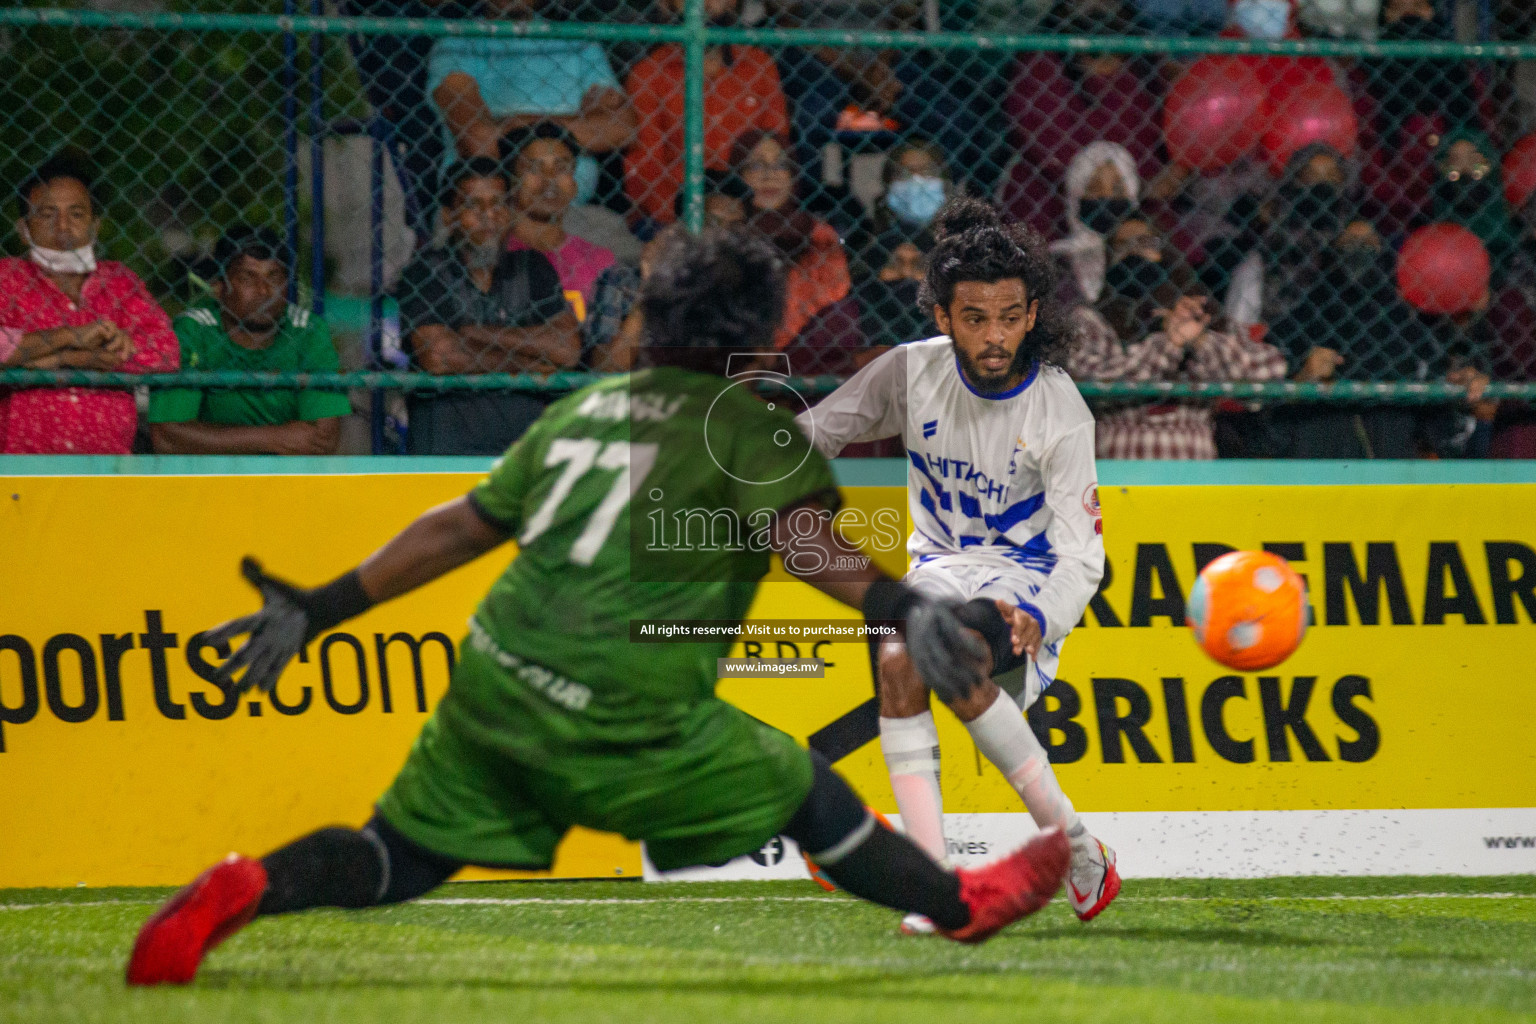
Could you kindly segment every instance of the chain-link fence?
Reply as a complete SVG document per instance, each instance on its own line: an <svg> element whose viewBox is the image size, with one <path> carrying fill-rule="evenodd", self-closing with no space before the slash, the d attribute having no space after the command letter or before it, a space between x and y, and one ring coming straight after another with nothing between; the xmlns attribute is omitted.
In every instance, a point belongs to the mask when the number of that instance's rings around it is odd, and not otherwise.
<svg viewBox="0 0 1536 1024"><path fill-rule="evenodd" d="M1117 455L1209 454L1188 432L1238 454L1332 454L1326 439L1345 433L1339 454L1465 453L1472 430L1518 454L1536 387L1536 16L1527 2L1399 0L571 0L390 0L99 3L0 10L0 176L18 195L17 221L0 274L0 328L12 328L5 450L43 450L67 395L23 386L64 380L123 385L130 379L78 373L184 370L137 410L141 445L195 452L215 443L185 425L203 419L249 426L328 419L340 407L308 398L313 386L351 387L373 451L496 452L581 374L629 368L645 336L635 300L656 238L705 223L747 223L773 240L790 268L784 323L774 341L800 376L846 376L889 347L936 332L916 297L940 204L958 193L986 198L1042 235L1061 271L1057 295L1079 336L1072 364ZM72 166L88 181L104 261L83 293L54 297L91 230L69 222L69 195L49 185ZM83 331L99 312L134 304L129 356L114 331ZM249 450L323 450L329 437L297 432ZM1285 412L1232 401L1237 397L1332 404ZM151 324L145 300L175 319Z"/></svg>

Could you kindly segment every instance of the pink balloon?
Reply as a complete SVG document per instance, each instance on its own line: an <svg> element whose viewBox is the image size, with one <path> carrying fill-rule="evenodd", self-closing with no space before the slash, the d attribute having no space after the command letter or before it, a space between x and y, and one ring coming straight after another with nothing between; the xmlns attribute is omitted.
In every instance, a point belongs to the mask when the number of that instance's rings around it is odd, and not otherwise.
<svg viewBox="0 0 1536 1024"><path fill-rule="evenodd" d="M1173 160L1196 171L1221 170L1249 153L1258 142L1264 88L1251 62L1241 57L1209 56L1194 63L1171 87L1165 103L1163 122L1166 142Z"/></svg>
<svg viewBox="0 0 1536 1024"><path fill-rule="evenodd" d="M1463 226L1449 223L1437 223L1420 228L1407 239L1399 256L1397 278L1400 293L1407 302L1423 312L1435 314L1457 314L1473 311L1488 298L1491 272L1490 258L1486 248L1475 234Z"/></svg>
<svg viewBox="0 0 1536 1024"><path fill-rule="evenodd" d="M1265 117L1268 127L1262 136L1261 144L1273 173L1280 174L1294 154L1312 143L1325 143L1346 157L1354 156L1359 144L1359 121L1349 98L1336 84L1315 82L1299 86L1278 101L1266 104Z"/></svg>

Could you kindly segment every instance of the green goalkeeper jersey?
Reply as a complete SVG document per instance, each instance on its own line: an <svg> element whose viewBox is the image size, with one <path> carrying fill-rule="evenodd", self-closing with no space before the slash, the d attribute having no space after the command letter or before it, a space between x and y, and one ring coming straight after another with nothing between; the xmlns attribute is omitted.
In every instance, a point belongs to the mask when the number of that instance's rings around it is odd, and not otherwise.
<svg viewBox="0 0 1536 1024"><path fill-rule="evenodd" d="M790 408L755 396L753 382L661 367L603 381L556 402L500 460L471 495L483 514L517 536L520 551L474 614L468 644L506 670L501 680L455 678L452 706L462 725L503 746L548 754L551 743L569 748L642 744L671 736L715 687L717 661L735 642L727 635L703 642L632 643L631 621L690 619L741 621L769 564L768 527L779 511L812 498L834 513L839 501L830 465L798 431Z"/></svg>

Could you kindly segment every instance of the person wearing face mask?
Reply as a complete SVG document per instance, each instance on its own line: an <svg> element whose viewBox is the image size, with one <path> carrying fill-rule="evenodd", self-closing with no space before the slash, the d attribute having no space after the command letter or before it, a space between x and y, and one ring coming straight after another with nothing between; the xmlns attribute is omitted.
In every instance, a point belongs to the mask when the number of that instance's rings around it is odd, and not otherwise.
<svg viewBox="0 0 1536 1024"><path fill-rule="evenodd" d="M1485 134L1463 128L1447 132L1436 154L1435 165L1438 172L1433 192L1432 220L1461 224L1483 240L1495 271L1495 287L1501 280L1501 271L1518 244L1519 236L1505 199L1497 153Z"/></svg>
<svg viewBox="0 0 1536 1024"><path fill-rule="evenodd" d="M1080 344L1068 368L1075 379L1103 381L1264 381L1283 376L1285 359L1272 345L1252 341L1228 328L1215 302L1180 257L1172 253L1145 220L1128 220L1110 238L1110 262L1098 302L1077 307L1073 315ZM1212 459L1217 457L1212 407L1200 402L1163 402L1105 407L1096 413L1096 457L1103 459Z"/></svg>
<svg viewBox="0 0 1536 1024"><path fill-rule="evenodd" d="M1326 144L1314 143L1298 151L1290 160L1281 179L1268 198L1257 206L1257 215L1247 234L1254 246L1232 271L1224 302L1226 313L1237 329L1248 332L1286 317L1320 278L1319 259L1341 231L1357 178L1354 165Z"/></svg>
<svg viewBox="0 0 1536 1024"><path fill-rule="evenodd" d="M1098 141L1082 149L1069 164L1065 179L1066 206L1069 212L1069 233L1066 238L1052 244L1051 251L1068 265L1069 273L1063 275L1064 299L1068 305L1097 302L1104 287L1105 272L1108 264L1106 239L1123 223L1136 213L1141 187L1141 182L1130 154L1124 147L1112 142Z"/></svg>
<svg viewBox="0 0 1536 1024"><path fill-rule="evenodd" d="M935 145L924 140L912 140L900 146L889 155L882 172L885 191L878 202L875 217L876 227L883 229L895 222L914 228L924 228L930 224L950 194L952 187L942 154Z"/></svg>
<svg viewBox="0 0 1536 1024"><path fill-rule="evenodd" d="M888 347L932 336L936 333L930 312L921 307L918 298L921 283L926 275L928 253L933 249L934 237L930 228L895 225L882 234L869 253L881 263L876 272L859 282L855 291L861 313L865 340L873 347L858 357L859 366L876 357Z"/></svg>
<svg viewBox="0 0 1536 1024"><path fill-rule="evenodd" d="M635 142L625 151L625 189L635 206L660 225L674 220L674 200L682 185L684 141L684 57L681 45L672 43L660 45L634 66L624 83L639 118ZM708 48L704 60L704 161L708 171L723 172L729 168L732 144L743 131L756 130L785 135L789 128L788 112L773 56L757 47L729 45ZM731 27L737 22L740 0L706 0L705 16L715 27ZM681 16L683 0L666 0L673 17Z"/></svg>
<svg viewBox="0 0 1536 1024"><path fill-rule="evenodd" d="M856 226L848 232L846 240L851 275L856 282L877 276L889 258L888 233L911 237L928 229L944 203L956 190L942 151L928 140L914 138L897 146L886 155L881 172L882 192L857 220Z"/></svg>
<svg viewBox="0 0 1536 1024"><path fill-rule="evenodd" d="M136 373L171 372L179 367L178 345L169 319L134 273L120 263L97 259L95 252L100 220L91 187L91 174L83 159L67 154L50 159L20 183L17 193L19 215L15 232L29 248L26 256L0 258L0 366L39 369L75 368ZM44 389L0 390L0 454L128 454L132 449L138 414L133 394L127 390Z"/></svg>
<svg viewBox="0 0 1536 1024"><path fill-rule="evenodd" d="M529 248L507 251L513 216L509 178L498 162L478 157L452 168L441 204L450 230L448 245L419 251L403 271L396 287L404 344L415 368L434 374L467 374L493 372L549 372L574 366L580 351L577 322L568 306L558 274L545 254ZM414 393L409 400L408 453L427 455L495 455L505 450L548 406L539 396L506 392L451 392L438 395Z"/></svg>

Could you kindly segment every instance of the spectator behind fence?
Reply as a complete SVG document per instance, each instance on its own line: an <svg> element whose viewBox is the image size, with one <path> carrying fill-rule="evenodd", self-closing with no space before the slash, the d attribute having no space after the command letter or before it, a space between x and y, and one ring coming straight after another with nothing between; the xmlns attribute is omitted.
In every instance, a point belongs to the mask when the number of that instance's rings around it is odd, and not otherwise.
<svg viewBox="0 0 1536 1024"><path fill-rule="evenodd" d="M889 254L878 241L893 230L903 234L916 234L928 228L946 200L955 194L955 187L943 153L935 144L923 139L911 139L899 145L887 155L881 169L882 191L850 236L848 247L852 260L851 274L858 280L875 275L886 265Z"/></svg>
<svg viewBox="0 0 1536 1024"><path fill-rule="evenodd" d="M415 234L418 246L428 244L434 235L437 207L437 184L445 148L439 113L427 94L428 62L433 44L431 35L374 35L356 34L346 37L356 61L359 79L370 103L389 124L393 134L391 151L405 198L407 222ZM340 11L345 15L409 19L453 17L459 15L459 5L452 0L344 0Z"/></svg>
<svg viewBox="0 0 1536 1024"><path fill-rule="evenodd" d="M566 296L579 322L586 318L599 275L616 261L613 251L585 238L565 232L564 221L579 190L574 176L578 165L579 146L566 130L554 122L544 121L511 132L502 139L501 160L511 173L515 217L507 244L512 251L530 247L546 255L557 271Z"/></svg>
<svg viewBox="0 0 1536 1024"><path fill-rule="evenodd" d="M100 223L89 170L83 160L63 155L48 160L19 185L17 233L30 249L26 257L0 257L0 366L42 369L76 368L134 373L171 372L178 368L176 340L168 318L133 272L120 263L95 259L95 244ZM29 388L0 392L0 453L71 454L129 454L137 426L136 400L129 390Z"/></svg>
<svg viewBox="0 0 1536 1024"><path fill-rule="evenodd" d="M1381 0L1308 0L1298 7L1297 13L1301 24L1308 34L1314 36L1374 39L1379 23Z"/></svg>
<svg viewBox="0 0 1536 1024"><path fill-rule="evenodd" d="M733 165L749 192L746 224L768 237L789 264L786 280L786 309L774 344L782 350L810 327L819 336L803 339L812 349L824 348L841 340L824 335L851 328L840 316L837 324L830 323L829 308L850 296L851 282L839 235L831 226L801 209L795 188L795 166L783 141L768 132L748 132L738 138L733 151ZM795 366L796 372L822 372L817 370Z"/></svg>
<svg viewBox="0 0 1536 1024"><path fill-rule="evenodd" d="M1433 195L1432 216L1434 221L1460 224L1476 234L1487 249L1493 266L1495 284L1501 282L1503 269L1516 248L1519 234L1505 199L1500 170L1500 155L1485 134L1465 129L1455 129L1445 134L1435 154L1436 179Z"/></svg>
<svg viewBox="0 0 1536 1024"><path fill-rule="evenodd" d="M914 135L934 140L947 155L961 180L972 190L990 195L998 167L996 131L987 122L988 98L977 93L987 88L992 62L973 61L922 51L887 51L831 46L791 47L778 51L780 79L790 106L794 151L811 209L842 224L841 217L855 217L858 213L846 192L847 168L838 190L828 187L824 156L829 144L855 152L889 148L901 138ZM872 19L868 5L820 3L776 4L794 9L779 13L779 26L821 29L895 28L902 9L892 4Z"/></svg>
<svg viewBox="0 0 1536 1024"><path fill-rule="evenodd" d="M1112 142L1093 142L1078 152L1067 166L1064 187L1069 229L1067 237L1051 245L1051 252L1065 262L1068 273L1062 275L1064 295L1068 306L1096 302L1102 292L1107 264L1107 239L1119 225L1136 214L1141 188L1141 182L1131 155L1124 147Z"/></svg>
<svg viewBox="0 0 1536 1024"><path fill-rule="evenodd" d="M598 372L623 372L634 368L639 351L645 343L644 317L639 301L642 284L649 277L654 258L674 236L684 230L679 223L662 228L645 246L637 269L622 265L611 266L599 279L593 311L582 325L583 365Z"/></svg>
<svg viewBox="0 0 1536 1024"><path fill-rule="evenodd" d="M582 324L582 366L602 372L631 369L636 351L643 341L643 322L637 307L641 285L648 272L648 254L654 254L663 238L682 228L675 222L660 230L642 249L637 266L617 262L602 272L596 282L593 301ZM746 189L732 173L706 172L704 203L704 222L706 227L727 227L742 224L746 216L745 201ZM679 218L683 216L684 196L680 192L674 202L674 215Z"/></svg>
<svg viewBox="0 0 1536 1024"><path fill-rule="evenodd" d="M935 243L931 227L910 225L897 221L880 234L864 256L876 270L857 283L855 293L860 312L863 338L869 347L854 358L860 368L890 347L935 336L939 333L930 310L920 305L918 299L919 287L926 274L928 256Z"/></svg>
<svg viewBox="0 0 1536 1024"><path fill-rule="evenodd" d="M1241 333L1226 329L1219 308L1193 274L1143 220L1129 220L1112 235L1110 262L1099 302L1079 307L1073 313L1080 342L1069 369L1076 379L1191 382L1272 380L1284 376L1285 358L1270 345L1250 341ZM1210 403L1181 401L1105 408L1097 412L1096 455L1106 459L1211 459L1217 456Z"/></svg>
<svg viewBox="0 0 1536 1024"><path fill-rule="evenodd" d="M1399 296L1395 279L1395 258L1369 220L1357 219L1350 222L1321 255L1317 279L1290 313L1275 322L1268 337L1286 356L1289 376L1298 382L1385 381L1419 378L1424 354L1416 350L1422 338L1416 314ZM1416 458L1417 413L1409 407L1385 405L1277 405L1271 412L1275 456L1287 458Z"/></svg>
<svg viewBox="0 0 1536 1024"><path fill-rule="evenodd" d="M1271 325L1289 315L1304 296L1320 279L1320 258L1343 229L1357 182L1356 167L1332 148L1319 142L1303 148L1292 157L1270 198L1260 202L1255 225L1236 243L1253 245L1232 270L1224 301L1226 314L1236 328L1246 332L1260 325ZM1211 258L1221 263L1219 252Z"/></svg>
<svg viewBox="0 0 1536 1024"><path fill-rule="evenodd" d="M339 372L340 363L327 323L310 311L287 303L288 269L286 249L271 229L240 226L227 232L214 249L219 274L212 284L214 301L188 308L173 321L184 370L264 372ZM164 389L152 393L147 418L155 451L164 454L240 454L329 455L337 452L341 418L351 414L350 402L344 393L315 389Z"/></svg>
<svg viewBox="0 0 1536 1024"><path fill-rule="evenodd" d="M746 220L750 190L732 170L721 172L706 171L703 201L706 227L731 227L742 223ZM685 197L679 194L675 210L678 216L682 216Z"/></svg>
<svg viewBox="0 0 1536 1024"><path fill-rule="evenodd" d="M656 223L670 223L674 218L674 204L683 180L684 144L684 63L682 46L670 43L659 46L634 66L625 84L638 118L637 138L625 153L625 188L633 203ZM776 64L768 53L752 46L715 46L706 50L704 68L704 136L706 169L719 172L729 170L733 143L743 132L756 129L784 136L789 130L788 114ZM728 27L736 23L739 0L706 0L706 16L716 27ZM665 0L674 17L681 12L684 0Z"/></svg>
<svg viewBox="0 0 1536 1024"><path fill-rule="evenodd" d="M1216 35L1227 23L1229 15L1228 0L1133 0L1139 26L1150 36ZM1246 0L1233 0L1235 4Z"/></svg>
<svg viewBox="0 0 1536 1024"><path fill-rule="evenodd" d="M1370 120L1376 139L1370 150L1377 155L1366 168L1371 191L1385 213L1379 226L1387 236L1397 236L1422 222L1428 213L1436 174L1435 153L1446 135L1458 126L1479 124L1477 92L1468 63L1424 58L1387 58L1364 61L1367 91L1377 113ZM1379 39L1390 42L1445 42L1455 40L1451 18L1438 14L1432 0L1383 0Z"/></svg>
<svg viewBox="0 0 1536 1024"><path fill-rule="evenodd" d="M594 297L582 326L582 366L602 372L627 370L632 367L635 354L643 340L643 321L637 307L641 285L648 272L648 254L654 253L663 238L682 228L676 222L662 229L643 247L636 266L617 262L599 274L594 290ZM727 227L742 224L746 216L745 201L746 189L731 172L706 172L704 203L705 227ZM683 216L684 196L680 192L675 200L674 213L679 218Z"/></svg>
<svg viewBox="0 0 1536 1024"><path fill-rule="evenodd" d="M592 155L619 152L634 140L636 124L634 111L614 74L600 43L589 41L502 37L445 37L433 44L428 88L443 116L448 134L448 158L498 157L498 141L508 133L548 119L567 129L579 148L575 175L578 201L586 204L596 193L600 167ZM486 18L524 21L537 20L551 0L484 0L483 13Z"/></svg>
<svg viewBox="0 0 1536 1024"><path fill-rule="evenodd" d="M1517 223L1521 230L1520 242L1506 269L1503 287L1498 290L1489 317L1496 334L1496 346L1491 368L1494 379L1525 382L1536 382L1536 192L1524 203ZM1536 407L1527 402L1501 402L1491 441L1490 455L1502 458L1536 458Z"/></svg>
<svg viewBox="0 0 1536 1024"><path fill-rule="evenodd" d="M507 243L514 215L511 209L511 184L497 161L477 157L451 169L442 207L451 233L447 246L420 251L404 269L397 287L403 339L416 367L438 375L496 372L549 372L573 367L579 355L578 327L563 294L557 273L543 253L525 248L508 252ZM425 455L496 455L516 440L549 404L539 396L507 392L461 392L436 395L414 393L409 401L408 452Z"/></svg>
<svg viewBox="0 0 1536 1024"><path fill-rule="evenodd" d="M1009 138L1017 153L1002 184L999 199L1012 218L1028 223L1049 238L1058 234L1071 209L1064 209L1060 187L1075 156L1096 140L1122 145L1137 177L1150 180L1161 170L1162 133L1159 117L1163 81L1146 59L1110 54L1065 55L1038 53L1021 55L1004 103L1009 122ZM1104 31L1109 25L1124 24L1121 13L1110 11L1097 16L1073 15L1064 29L1072 34Z"/></svg>

